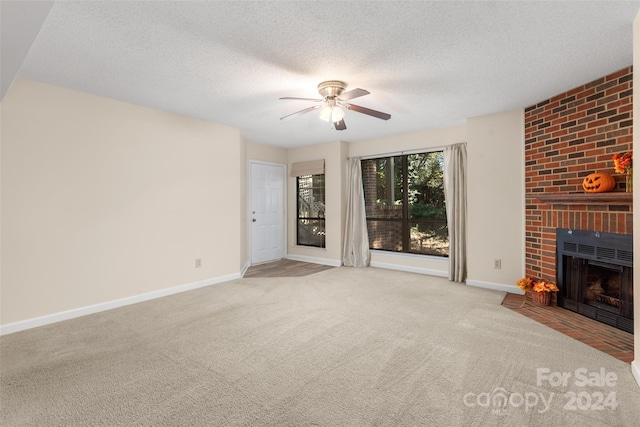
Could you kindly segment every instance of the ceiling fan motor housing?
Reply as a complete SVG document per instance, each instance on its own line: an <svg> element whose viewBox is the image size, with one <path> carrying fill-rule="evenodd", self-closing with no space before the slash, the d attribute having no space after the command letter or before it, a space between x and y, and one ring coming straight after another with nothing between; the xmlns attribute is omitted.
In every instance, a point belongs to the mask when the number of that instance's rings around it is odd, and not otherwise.
<svg viewBox="0 0 640 427"><path fill-rule="evenodd" d="M344 92L347 84L341 81L334 80L330 80L332 81L327 81L323 82L318 85L318 91L321 96L326 99L334 99Z"/></svg>

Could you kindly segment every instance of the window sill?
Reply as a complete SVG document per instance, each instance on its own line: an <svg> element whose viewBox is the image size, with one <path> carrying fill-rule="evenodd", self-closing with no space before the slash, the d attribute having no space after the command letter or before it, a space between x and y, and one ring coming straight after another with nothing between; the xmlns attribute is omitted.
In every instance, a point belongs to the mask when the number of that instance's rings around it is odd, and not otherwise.
<svg viewBox="0 0 640 427"><path fill-rule="evenodd" d="M293 247L301 249L309 250L314 251L318 251L325 252L327 251L326 247L324 248L317 247L313 246L300 245L295 244Z"/></svg>
<svg viewBox="0 0 640 427"><path fill-rule="evenodd" d="M394 252L388 251L371 249L370 252L377 255L393 257L409 259L426 260L424 261L448 263L449 259L448 257L442 257L430 255L424 255L409 253Z"/></svg>

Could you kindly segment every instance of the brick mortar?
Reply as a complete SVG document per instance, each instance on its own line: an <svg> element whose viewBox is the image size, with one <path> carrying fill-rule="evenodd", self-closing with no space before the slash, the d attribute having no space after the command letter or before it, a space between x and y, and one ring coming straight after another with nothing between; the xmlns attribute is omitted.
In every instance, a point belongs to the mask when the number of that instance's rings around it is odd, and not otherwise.
<svg viewBox="0 0 640 427"><path fill-rule="evenodd" d="M560 194L583 193L582 182L586 175L596 172L610 173L616 180L616 191L625 191L625 177L614 173L612 154L632 151L632 94L633 76L632 67L628 67L540 102L525 109L525 196L526 200L525 221L525 256L526 274L555 281L555 235L555 228L569 228L625 234L632 234L632 206L578 206L548 205L535 199L537 195L547 193Z"/></svg>

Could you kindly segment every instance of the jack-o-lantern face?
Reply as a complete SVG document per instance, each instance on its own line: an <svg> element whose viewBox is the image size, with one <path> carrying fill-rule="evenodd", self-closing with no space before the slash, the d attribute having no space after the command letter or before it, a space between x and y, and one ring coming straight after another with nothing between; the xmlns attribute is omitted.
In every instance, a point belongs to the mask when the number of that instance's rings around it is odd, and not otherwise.
<svg viewBox="0 0 640 427"><path fill-rule="evenodd" d="M606 192L610 191L614 189L616 184L614 179L611 175L604 173L592 173L584 178L583 183L583 187L586 192L595 193Z"/></svg>

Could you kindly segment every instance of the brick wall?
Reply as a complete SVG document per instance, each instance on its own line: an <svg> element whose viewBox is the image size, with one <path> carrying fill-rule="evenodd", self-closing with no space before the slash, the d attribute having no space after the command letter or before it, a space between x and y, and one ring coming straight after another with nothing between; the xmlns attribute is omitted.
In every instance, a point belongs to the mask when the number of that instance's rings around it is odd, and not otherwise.
<svg viewBox="0 0 640 427"><path fill-rule="evenodd" d="M551 193L560 194L583 193L582 182L586 175L596 172L605 172L615 176L617 183L616 191L624 191L624 176L615 174L611 158L614 153L622 153L632 150L632 68L628 67L525 109L525 167L526 227L526 274L555 281L555 228L569 228L626 234L632 234L632 207L625 205L550 205L535 199L538 195Z"/></svg>

